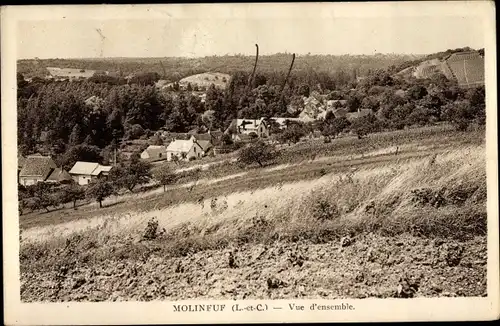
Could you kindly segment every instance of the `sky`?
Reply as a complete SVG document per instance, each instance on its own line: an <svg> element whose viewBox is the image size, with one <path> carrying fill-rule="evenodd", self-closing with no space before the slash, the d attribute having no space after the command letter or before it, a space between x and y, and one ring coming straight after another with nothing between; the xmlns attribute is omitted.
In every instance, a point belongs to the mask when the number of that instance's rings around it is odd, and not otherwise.
<svg viewBox="0 0 500 326"><path fill-rule="evenodd" d="M143 17L103 19L96 15L97 19L87 15L38 20L34 19L17 21L17 59L36 58L153 57L196 57L239 54L254 55L256 42L262 54L284 53L350 55L385 53L412 54L427 54L454 48L469 46L476 49L484 47L484 27L480 16L466 15L443 15L426 12L421 15L378 15L351 17L320 14L315 16L295 10L283 15L248 14L245 18L240 15L168 15L161 17L157 15L149 19Z"/></svg>

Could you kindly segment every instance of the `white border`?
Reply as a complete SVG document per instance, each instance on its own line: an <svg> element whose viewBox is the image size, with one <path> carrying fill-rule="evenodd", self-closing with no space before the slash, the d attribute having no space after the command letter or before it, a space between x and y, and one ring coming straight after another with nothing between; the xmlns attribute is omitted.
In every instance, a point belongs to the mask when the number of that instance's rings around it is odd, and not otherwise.
<svg viewBox="0 0 500 326"><path fill-rule="evenodd" d="M480 1L458 2L337 3L249 4L198 5L128 5L112 6L108 5L80 6L31 6L3 7L1 12L2 134L3 236L5 324L10 325L112 324L161 323L215 323L260 322L383 321L408 321L489 320L499 318L498 189L497 140L496 50L495 37L495 10L493 2ZM233 313L228 309L223 313L173 313L172 302L81 303L29 304L20 302L19 287L19 233L18 226L16 173L11 173L17 169L16 110L16 46L17 20L61 19L62 15L69 19L81 19L86 16L95 19L185 18L200 15L216 18L253 17L278 19L288 17L293 19L298 11L302 18L367 17L416 16L464 16L475 15L483 18L485 35L487 102L487 125L488 231L488 298L391 299L333 300L288 300L238 301L245 304L258 303L286 306L289 302L302 303L307 307L312 303L335 303L348 302L356 307L355 311L313 312L291 312L284 309L280 311ZM225 303L229 307L237 301L187 301L187 303Z"/></svg>

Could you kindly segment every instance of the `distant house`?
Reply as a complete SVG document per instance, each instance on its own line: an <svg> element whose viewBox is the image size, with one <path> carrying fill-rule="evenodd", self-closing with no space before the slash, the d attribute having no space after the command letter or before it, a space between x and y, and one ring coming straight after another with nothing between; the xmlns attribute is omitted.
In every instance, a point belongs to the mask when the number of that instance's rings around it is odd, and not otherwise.
<svg viewBox="0 0 500 326"><path fill-rule="evenodd" d="M265 138L269 137L269 129L263 117L259 119L234 119L226 130L226 133L233 133L233 140L236 135L244 134L249 135L254 133L260 138Z"/></svg>
<svg viewBox="0 0 500 326"><path fill-rule="evenodd" d="M356 112L348 113L344 116L348 119L346 120L352 121L359 118L372 114L373 114L373 111L370 109L361 109Z"/></svg>
<svg viewBox="0 0 500 326"><path fill-rule="evenodd" d="M203 149L198 142L191 140L193 139L186 140L182 140L176 139L171 142L167 147L167 161L171 161L174 156L178 157L180 159L190 160L192 158L201 158L204 154Z"/></svg>
<svg viewBox="0 0 500 326"><path fill-rule="evenodd" d="M278 117L274 117L270 119L274 121L279 124L280 129L286 129L286 126L287 128L289 122L293 122L302 123L304 122L304 120L300 118L286 118Z"/></svg>
<svg viewBox="0 0 500 326"><path fill-rule="evenodd" d="M52 171L52 172L47 178L44 182L55 183L69 183L73 181L73 179L69 173L65 170L61 168L57 168Z"/></svg>
<svg viewBox="0 0 500 326"><path fill-rule="evenodd" d="M167 150L165 146L161 145L149 145L140 155L141 159L151 161L166 160L167 158Z"/></svg>
<svg viewBox="0 0 500 326"><path fill-rule="evenodd" d="M207 154L209 150L213 147L218 146L220 146L222 142L222 137L223 133L220 131L208 131L207 133L201 134L192 134L190 138L193 141L195 141L202 147L204 154Z"/></svg>
<svg viewBox="0 0 500 326"><path fill-rule="evenodd" d="M102 177L106 177L109 173L113 166L104 166L94 162L86 162L78 161L74 165L69 172L74 181L81 185L87 185L92 181Z"/></svg>
<svg viewBox="0 0 500 326"><path fill-rule="evenodd" d="M332 111L332 114L333 112L335 118L347 117L345 116L349 113L347 109L345 108L339 108Z"/></svg>
<svg viewBox="0 0 500 326"><path fill-rule="evenodd" d="M24 163L20 172L19 173L19 183L24 186L33 185L39 182L44 182L49 176L57 167L55 163L50 156L43 156L39 154L36 154L25 157Z"/></svg>
<svg viewBox="0 0 500 326"><path fill-rule="evenodd" d="M250 135L246 134L235 134L237 135L233 135L233 140L239 142L247 143L252 141L252 137Z"/></svg>

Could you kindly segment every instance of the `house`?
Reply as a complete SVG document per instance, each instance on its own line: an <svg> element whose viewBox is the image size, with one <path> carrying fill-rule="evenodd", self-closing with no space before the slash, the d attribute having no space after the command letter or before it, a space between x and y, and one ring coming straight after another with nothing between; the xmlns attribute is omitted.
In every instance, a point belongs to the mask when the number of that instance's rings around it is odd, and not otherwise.
<svg viewBox="0 0 500 326"><path fill-rule="evenodd" d="M190 141L196 142L202 149L203 152L202 155L206 155L206 154L213 146L211 140L211 138L208 134L208 137L205 137L205 134L197 134L191 136Z"/></svg>
<svg viewBox="0 0 500 326"><path fill-rule="evenodd" d="M19 173L19 183L24 186L33 185L39 182L45 181L49 176L57 167L55 163L50 156L43 156L39 154L35 154L26 157L24 161L23 167Z"/></svg>
<svg viewBox="0 0 500 326"><path fill-rule="evenodd" d="M347 109L345 108L339 108L332 111L332 114L333 112L335 118L347 117L345 116L349 113Z"/></svg>
<svg viewBox="0 0 500 326"><path fill-rule="evenodd" d="M252 137L250 135L246 134L235 134L237 135L233 135L233 140L239 142L243 142L245 143L250 142L252 141Z"/></svg>
<svg viewBox="0 0 500 326"><path fill-rule="evenodd" d="M286 129L287 125L288 127L289 122L293 122L302 123L304 122L304 120L300 118L286 118L278 117L274 117L270 119L274 121L277 123L278 123L280 129Z"/></svg>
<svg viewBox="0 0 500 326"><path fill-rule="evenodd" d="M90 182L99 178L108 176L112 166L104 166L94 162L85 162L79 161L70 169L69 173L72 177L74 181L81 185L86 185L90 183Z"/></svg>
<svg viewBox="0 0 500 326"><path fill-rule="evenodd" d="M140 155L141 159L146 160L152 161L165 160L167 159L167 150L165 146L161 145L149 145Z"/></svg>
<svg viewBox="0 0 500 326"><path fill-rule="evenodd" d="M203 155L203 148L197 142L192 139L186 140L182 140L176 139L171 142L167 147L167 161L171 161L174 156L178 157L180 159L190 160L193 158L201 158Z"/></svg>
<svg viewBox="0 0 500 326"><path fill-rule="evenodd" d="M207 154L208 152L212 147L219 146L222 144L222 137L223 133L220 131L210 131L210 129L207 133L199 134L196 133L191 135L190 139L197 142L202 147L204 154Z"/></svg>
<svg viewBox="0 0 500 326"><path fill-rule="evenodd" d="M73 179L69 173L65 170L61 168L57 168L52 171L52 172L47 178L44 182L53 183L70 183L74 180Z"/></svg>
<svg viewBox="0 0 500 326"><path fill-rule="evenodd" d="M234 140L235 135L244 134L249 135L254 133L260 138L265 138L269 137L269 129L266 123L264 117L259 119L234 119L226 130L226 134L232 132Z"/></svg>
<svg viewBox="0 0 500 326"><path fill-rule="evenodd" d="M356 112L348 113L345 116L347 119L348 120L352 122L354 120L368 115L373 114L373 111L370 109L361 109Z"/></svg>

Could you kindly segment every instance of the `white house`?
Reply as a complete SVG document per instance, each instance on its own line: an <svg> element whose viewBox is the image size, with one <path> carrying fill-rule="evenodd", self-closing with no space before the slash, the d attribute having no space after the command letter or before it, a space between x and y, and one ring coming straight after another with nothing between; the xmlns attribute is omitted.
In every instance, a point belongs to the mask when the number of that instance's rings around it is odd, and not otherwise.
<svg viewBox="0 0 500 326"><path fill-rule="evenodd" d="M234 119L231 123L226 132L232 132L233 138L239 134L244 134L249 135L254 133L260 138L265 138L269 137L269 129L266 123L264 117L259 119Z"/></svg>
<svg viewBox="0 0 500 326"><path fill-rule="evenodd" d="M85 162L79 161L75 163L75 164L69 172L75 182L81 185L87 185L92 181L99 178L108 176L112 166L104 166L94 162Z"/></svg>
<svg viewBox="0 0 500 326"><path fill-rule="evenodd" d="M171 161L173 156L177 156L180 159L190 160L192 158L201 158L204 154L203 148L195 140L194 142L192 138L188 140L174 140L168 145L166 150L167 152L167 160Z"/></svg>
<svg viewBox="0 0 500 326"><path fill-rule="evenodd" d="M152 161L163 160L167 159L167 150L165 146L161 145L150 145L140 155L141 159L146 160Z"/></svg>

